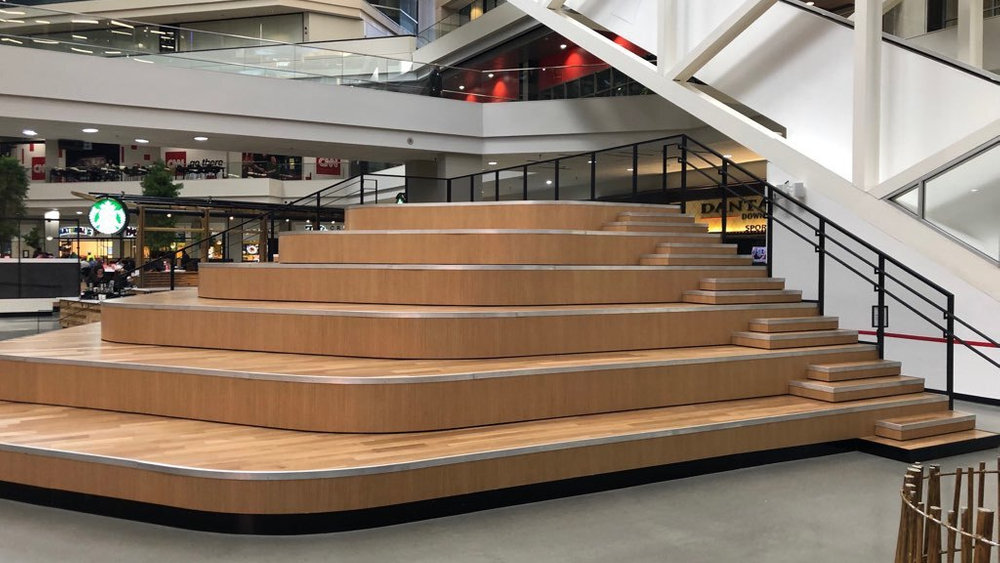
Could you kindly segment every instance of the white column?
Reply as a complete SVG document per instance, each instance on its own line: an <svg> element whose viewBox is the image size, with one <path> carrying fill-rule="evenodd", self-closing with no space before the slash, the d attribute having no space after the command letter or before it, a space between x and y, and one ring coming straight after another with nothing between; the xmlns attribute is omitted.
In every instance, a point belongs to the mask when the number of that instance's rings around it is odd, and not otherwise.
<svg viewBox="0 0 1000 563"><path fill-rule="evenodd" d="M657 7L657 68L659 73L665 76L676 63L677 59L677 33L678 21L677 0L658 0Z"/></svg>
<svg viewBox="0 0 1000 563"><path fill-rule="evenodd" d="M982 68L984 39L983 32L983 0L959 0L958 5L958 59L977 68Z"/></svg>
<svg viewBox="0 0 1000 563"><path fill-rule="evenodd" d="M854 69L853 80L853 182L855 186L866 191L876 186L879 181L880 135L881 65L882 0L855 0L855 25L853 43Z"/></svg>

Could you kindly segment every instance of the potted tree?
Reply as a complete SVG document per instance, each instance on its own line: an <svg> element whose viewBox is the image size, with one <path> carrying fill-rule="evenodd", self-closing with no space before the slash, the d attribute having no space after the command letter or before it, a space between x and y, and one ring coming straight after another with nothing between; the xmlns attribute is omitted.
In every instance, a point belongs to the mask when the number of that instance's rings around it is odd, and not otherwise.
<svg viewBox="0 0 1000 563"><path fill-rule="evenodd" d="M10 157L0 157L0 244L4 253L10 254L11 250L11 239L20 235L18 217L24 216L25 210L24 200L29 188L29 179L26 171L17 159Z"/></svg>

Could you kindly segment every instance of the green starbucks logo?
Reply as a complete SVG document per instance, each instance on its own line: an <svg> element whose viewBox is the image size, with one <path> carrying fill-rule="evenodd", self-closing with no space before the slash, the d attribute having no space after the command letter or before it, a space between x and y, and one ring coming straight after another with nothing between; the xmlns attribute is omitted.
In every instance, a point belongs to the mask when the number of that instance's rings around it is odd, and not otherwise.
<svg viewBox="0 0 1000 563"><path fill-rule="evenodd" d="M128 220L128 212L123 202L117 198L105 197L97 200L92 206L89 213L89 219L91 224L96 231L102 234L109 235L113 235L118 233L126 227Z"/></svg>

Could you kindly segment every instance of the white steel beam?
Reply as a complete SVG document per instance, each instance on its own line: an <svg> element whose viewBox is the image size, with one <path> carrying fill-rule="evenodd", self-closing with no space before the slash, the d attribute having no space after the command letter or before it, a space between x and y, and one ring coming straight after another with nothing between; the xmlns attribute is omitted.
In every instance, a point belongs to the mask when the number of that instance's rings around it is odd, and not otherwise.
<svg viewBox="0 0 1000 563"><path fill-rule="evenodd" d="M698 71L775 4L777 0L748 0L728 17L694 49L683 57L668 74L668 78L685 83Z"/></svg>
<svg viewBox="0 0 1000 563"><path fill-rule="evenodd" d="M855 22L853 42L854 71L853 76L853 126L852 179L855 186L866 191L875 187L879 183L881 94L882 0L855 0Z"/></svg>

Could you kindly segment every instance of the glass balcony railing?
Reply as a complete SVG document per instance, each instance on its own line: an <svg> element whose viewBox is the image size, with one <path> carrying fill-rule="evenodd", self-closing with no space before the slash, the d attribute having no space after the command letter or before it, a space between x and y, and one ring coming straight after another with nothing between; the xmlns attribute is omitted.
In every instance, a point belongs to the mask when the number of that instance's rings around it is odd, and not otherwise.
<svg viewBox="0 0 1000 563"><path fill-rule="evenodd" d="M416 0L368 0L369 4L377 9L398 25L409 34L417 34L418 26L418 6Z"/></svg>
<svg viewBox="0 0 1000 563"><path fill-rule="evenodd" d="M522 68L469 68L423 64L411 61L339 51L326 44L297 44L252 37L74 13L18 4L0 3L0 46L38 49L77 55L117 59L130 64L141 63L270 78L301 80L463 100L479 103L580 98L646 94L646 90L626 76L602 64ZM197 49L199 45L227 45L223 48Z"/></svg>
<svg viewBox="0 0 1000 563"><path fill-rule="evenodd" d="M419 47L439 39L501 5L505 4L507 0L474 0L471 4L445 17L417 33L417 41Z"/></svg>
<svg viewBox="0 0 1000 563"><path fill-rule="evenodd" d="M996 213L1000 208L1000 170L996 165L1000 158L1000 138L994 140L929 175L891 198L896 204L1000 265L1000 223L996 218Z"/></svg>

